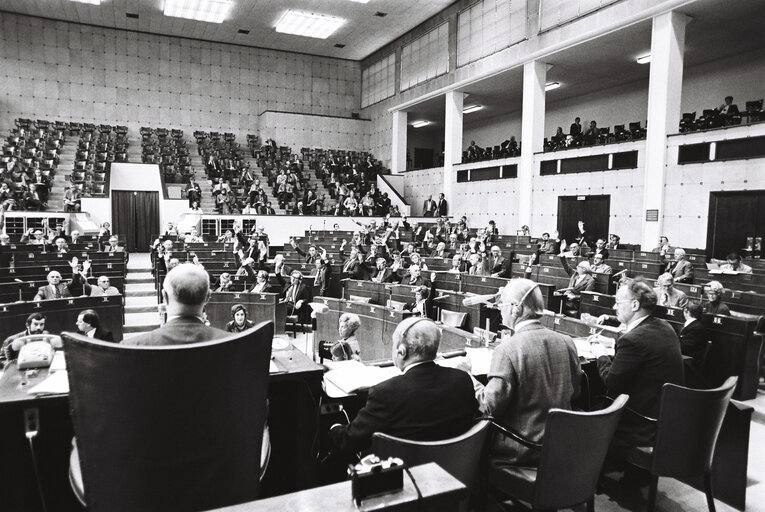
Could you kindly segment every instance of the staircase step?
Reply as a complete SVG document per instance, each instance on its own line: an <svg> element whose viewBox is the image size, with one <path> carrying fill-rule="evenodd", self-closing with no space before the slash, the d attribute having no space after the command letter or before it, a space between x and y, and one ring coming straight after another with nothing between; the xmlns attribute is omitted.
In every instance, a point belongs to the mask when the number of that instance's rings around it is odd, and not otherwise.
<svg viewBox="0 0 765 512"><path fill-rule="evenodd" d="M156 310L153 312L125 313L125 328L143 326L153 326L150 328L154 328L159 325L159 315Z"/></svg>
<svg viewBox="0 0 765 512"><path fill-rule="evenodd" d="M154 284L154 279L149 273L148 277L135 277L131 275L127 275L125 281L126 284Z"/></svg>
<svg viewBox="0 0 765 512"><path fill-rule="evenodd" d="M131 334L135 335L151 331L159 327L159 323L155 324L147 325L123 326L123 334ZM123 336L123 338L128 337L132 337L130 336Z"/></svg>
<svg viewBox="0 0 765 512"><path fill-rule="evenodd" d="M124 308L126 315L130 314L143 313L153 313L158 314L157 305L156 303L152 305L126 305Z"/></svg>
<svg viewBox="0 0 765 512"><path fill-rule="evenodd" d="M157 306L157 300L155 296L131 296L125 298L125 306Z"/></svg>

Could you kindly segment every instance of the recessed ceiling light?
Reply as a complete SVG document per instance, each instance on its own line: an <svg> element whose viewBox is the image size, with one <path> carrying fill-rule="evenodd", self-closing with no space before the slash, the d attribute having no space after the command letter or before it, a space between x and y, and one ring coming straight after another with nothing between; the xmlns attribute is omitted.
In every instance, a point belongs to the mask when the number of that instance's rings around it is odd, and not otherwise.
<svg viewBox="0 0 765 512"><path fill-rule="evenodd" d="M82 3L94 5L100 5L101 1L102 0L71 0L80 3Z"/></svg>
<svg viewBox="0 0 765 512"><path fill-rule="evenodd" d="M417 128L423 127L428 125L432 123L431 122L426 120L419 120L421 121L416 121L412 123L412 127Z"/></svg>
<svg viewBox="0 0 765 512"><path fill-rule="evenodd" d="M484 107L481 105L472 105L465 107L463 110L463 114L467 114L475 112L483 109Z"/></svg>
<svg viewBox="0 0 765 512"><path fill-rule="evenodd" d="M349 0L349 1L357 3L361 3L365 4L369 2L369 0Z"/></svg>
<svg viewBox="0 0 765 512"><path fill-rule="evenodd" d="M340 43L338 43L333 46L336 48L343 48L347 45Z"/></svg>
<svg viewBox="0 0 765 512"><path fill-rule="evenodd" d="M126 13L126 17L128 18L135 19L139 19L139 14L133 13Z"/></svg>
<svg viewBox="0 0 765 512"><path fill-rule="evenodd" d="M647 54L636 58L636 62L639 64L647 64L651 62L651 54Z"/></svg>
<svg viewBox="0 0 765 512"><path fill-rule="evenodd" d="M233 4L232 0L165 0L163 15L214 23L221 23L226 19Z"/></svg>
<svg viewBox="0 0 765 512"><path fill-rule="evenodd" d="M385 17L389 14L387 13L378 11L376 12L375 12L374 16L379 17Z"/></svg>
<svg viewBox="0 0 765 512"><path fill-rule="evenodd" d="M339 27L345 23L344 19L326 15L292 10L287 10L277 23L275 29L277 32L316 38L325 39L335 32Z"/></svg>
<svg viewBox="0 0 765 512"><path fill-rule="evenodd" d="M558 88L562 85L558 82L549 82L545 84L545 91L550 91Z"/></svg>
<svg viewBox="0 0 765 512"><path fill-rule="evenodd" d="M238 32L238 34L242 34L246 35L250 33L250 30L244 29L239 29Z"/></svg>

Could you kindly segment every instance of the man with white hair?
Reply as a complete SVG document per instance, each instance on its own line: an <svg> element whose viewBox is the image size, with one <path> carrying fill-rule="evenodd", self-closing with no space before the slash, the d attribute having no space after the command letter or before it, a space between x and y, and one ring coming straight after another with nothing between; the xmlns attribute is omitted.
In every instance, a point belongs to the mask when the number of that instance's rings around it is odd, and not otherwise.
<svg viewBox="0 0 765 512"><path fill-rule="evenodd" d="M174 345L208 341L225 337L228 333L222 330L207 326L204 321L203 312L210 295L209 284L209 277L206 271L191 263L183 263L169 271L162 286L162 293L167 313L167 322L157 329L141 335L123 340L121 344L130 345Z"/></svg>
<svg viewBox="0 0 765 512"><path fill-rule="evenodd" d="M674 260L667 263L665 271L673 276L674 282L681 283L693 283L693 266L691 262L686 259L686 251L681 248L674 248Z"/></svg>
<svg viewBox="0 0 765 512"><path fill-rule="evenodd" d="M578 309L578 304L582 291L592 291L595 284L590 264L586 260L580 261L575 270L571 268L567 258L561 255L560 260L566 272L570 275L570 279L568 287L556 290L555 295L564 295L566 299L566 309Z"/></svg>
<svg viewBox="0 0 765 512"><path fill-rule="evenodd" d="M544 310L543 297L537 283L526 279L512 279L501 291L498 303L504 325L515 331L511 337L503 341L493 352L486 386L473 379L481 413L494 416L504 425L534 442L541 442L548 412L552 408L571 409L571 402L580 392L580 367L577 349L569 336L548 329L539 322ZM527 448L504 436L496 436L489 453L490 471L502 471L504 467L521 465L533 467L539 463L539 452Z"/></svg>
<svg viewBox="0 0 765 512"><path fill-rule="evenodd" d="M36 301L73 297L69 289L69 283L63 283L61 274L57 271L53 270L48 273L47 277L48 285L40 287L33 300ZM69 263L72 268L75 275L77 271L77 259L75 258Z"/></svg>
<svg viewBox="0 0 765 512"><path fill-rule="evenodd" d="M113 235L109 239L109 244L104 247L104 252L111 253L120 252L124 252L124 247L119 246L119 241L118 237ZM170 242L170 246L172 250L172 242L168 240L164 242Z"/></svg>
<svg viewBox="0 0 765 512"><path fill-rule="evenodd" d="M668 273L664 273L658 278L654 292L657 297L657 304L661 306L684 308L688 305L688 299L684 292L674 288L674 280L672 274Z"/></svg>
<svg viewBox="0 0 765 512"><path fill-rule="evenodd" d="M380 432L395 436L418 441L433 441L451 438L466 432L470 428L477 413L477 405L470 377L462 371L437 365L434 361L437 354L441 336L439 328L432 320L425 318L407 318L399 324L392 335L392 358L394 363L403 373L371 388L365 405L349 425L332 425L329 436L335 455L349 457L356 452L369 447L373 433Z"/></svg>

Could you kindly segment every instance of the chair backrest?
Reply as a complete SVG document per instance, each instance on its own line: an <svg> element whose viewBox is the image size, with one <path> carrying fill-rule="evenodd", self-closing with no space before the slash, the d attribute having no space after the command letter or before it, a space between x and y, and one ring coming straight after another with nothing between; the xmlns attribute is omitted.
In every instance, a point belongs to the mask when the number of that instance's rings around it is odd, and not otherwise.
<svg viewBox="0 0 765 512"><path fill-rule="evenodd" d="M462 327L465 321L467 314L466 312L457 312L444 309L440 309L439 320L445 325L452 327Z"/></svg>
<svg viewBox="0 0 765 512"><path fill-rule="evenodd" d="M537 509L557 509L568 508L585 502L594 495L601 469L615 430L629 396L622 394L607 409L591 412L581 412L551 409L547 417L538 473L535 485L533 507Z"/></svg>
<svg viewBox="0 0 765 512"><path fill-rule="evenodd" d="M365 303L369 303L371 299L371 297L360 296L354 295L349 295L349 300L352 302Z"/></svg>
<svg viewBox="0 0 765 512"><path fill-rule="evenodd" d="M70 388L70 406L80 459L88 510L200 510L220 507L256 499L258 494L262 436L267 414L266 407L273 322L264 322L252 329L213 341L173 346L128 346L102 342L72 333L63 333Z"/></svg>
<svg viewBox="0 0 765 512"><path fill-rule="evenodd" d="M692 389L668 383L663 386L659 418L652 462L652 473L662 476L679 477L702 475L710 469L717 440L728 405L737 383L738 377L730 377L718 388L706 390Z"/></svg>
<svg viewBox="0 0 765 512"><path fill-rule="evenodd" d="M373 434L371 452L381 458L394 457L399 457L410 467L430 462L436 463L464 484L470 489L476 477L483 449L489 429L490 420L479 420L473 427L460 436L440 441L413 441L392 436L378 432Z"/></svg>
<svg viewBox="0 0 765 512"><path fill-rule="evenodd" d="M390 308L394 309L398 311L403 311L403 309L406 304L406 303L400 301L396 301L389 298L386 302L386 306Z"/></svg>

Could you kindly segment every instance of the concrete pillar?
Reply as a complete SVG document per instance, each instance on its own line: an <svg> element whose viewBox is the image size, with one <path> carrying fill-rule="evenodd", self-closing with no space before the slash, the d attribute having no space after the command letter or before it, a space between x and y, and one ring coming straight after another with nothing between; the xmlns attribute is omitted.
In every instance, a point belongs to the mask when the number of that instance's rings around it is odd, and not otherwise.
<svg viewBox="0 0 765 512"><path fill-rule="evenodd" d="M664 190L666 173L667 135L677 131L680 118L684 51L685 28L690 18L682 13L668 12L653 18L647 120L648 124L647 131L644 182L642 246L646 248L655 247L659 237L663 234Z"/></svg>
<svg viewBox="0 0 765 512"><path fill-rule="evenodd" d="M399 173L406 170L407 140L407 120L408 116L406 111L394 111L392 114L392 125L391 168L391 173Z"/></svg>
<svg viewBox="0 0 765 512"><path fill-rule="evenodd" d="M463 113L464 93L451 91L446 93L445 98L445 119L444 172L443 177L444 181L443 192L447 201L449 206L450 214L455 211L455 205L453 201L452 184L455 181L453 165L461 163L463 126Z"/></svg>
<svg viewBox="0 0 765 512"><path fill-rule="evenodd" d="M524 63L521 142L522 148L518 173L518 225L513 229L518 229L523 225L529 225L534 233L534 228L531 224L532 202L532 187L535 170L534 161L534 154L542 151L543 147L545 116L545 91L547 64L537 61Z"/></svg>

